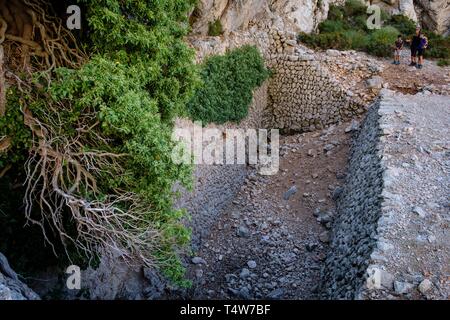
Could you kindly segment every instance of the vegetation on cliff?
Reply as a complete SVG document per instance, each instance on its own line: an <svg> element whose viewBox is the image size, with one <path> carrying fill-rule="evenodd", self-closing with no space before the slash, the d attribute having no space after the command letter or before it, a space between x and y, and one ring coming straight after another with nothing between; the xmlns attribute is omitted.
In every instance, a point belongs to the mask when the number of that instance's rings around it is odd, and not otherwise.
<svg viewBox="0 0 450 320"><path fill-rule="evenodd" d="M184 273L177 255L178 249L189 241L189 232L181 223L184 212L172 208L173 195L172 186L177 181L189 187L191 167L172 163L171 152L174 146L171 137L174 117L183 111L197 84L197 75L193 60L194 52L184 43L183 38L188 32L188 13L193 3L189 0L148 1L78 0L87 21L77 39L65 28L52 10L52 5L62 5L36 0L15 0L1 3L1 41L0 80L6 83L0 97L0 176L12 182L2 186L3 190L12 193L22 189L25 204L22 211L8 212L11 220L18 214L24 214L29 222L39 226L56 254L63 254L65 249L70 255L85 254L88 258L99 253L119 255L129 262L150 266L159 265L173 281L182 282ZM64 245L60 247L53 242L56 238ZM76 254L67 248L75 248Z"/></svg>
<svg viewBox="0 0 450 320"><path fill-rule="evenodd" d="M268 70L264 67L264 61L260 53L256 47L247 45L230 51L223 55L209 57L201 66L201 73L202 85L187 106L191 118L206 123L214 122L219 124L229 121L238 122L247 116L249 107L252 101L252 94L254 89L260 86L269 74Z"/></svg>
<svg viewBox="0 0 450 320"><path fill-rule="evenodd" d="M393 45L398 35L402 35L403 39L411 38L415 32L416 24L406 16L400 15L389 15L382 11L381 16L382 25L380 29L369 30L367 27L367 20L369 16L367 13L367 6L357 0L348 0L342 5L331 5L327 19L319 24L318 33L314 34L299 34L299 40L304 43L314 48L348 50L350 49L364 51L376 56L385 57L392 56L392 51ZM430 42L429 48L426 52L427 57L445 59L450 59L450 39L437 34L428 30L423 30Z"/></svg>

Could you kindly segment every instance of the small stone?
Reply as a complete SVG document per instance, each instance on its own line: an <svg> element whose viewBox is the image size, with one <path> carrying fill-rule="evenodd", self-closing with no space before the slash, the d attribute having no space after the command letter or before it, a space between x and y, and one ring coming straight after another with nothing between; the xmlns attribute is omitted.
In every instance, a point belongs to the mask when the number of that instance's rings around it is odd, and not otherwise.
<svg viewBox="0 0 450 320"><path fill-rule="evenodd" d="M326 231L322 232L319 236L319 240L324 243L329 243L330 240L330 236L328 231Z"/></svg>
<svg viewBox="0 0 450 320"><path fill-rule="evenodd" d="M305 246L306 250L309 252L311 252L317 248L317 244L313 243L307 243Z"/></svg>
<svg viewBox="0 0 450 320"><path fill-rule="evenodd" d="M202 269L197 269L196 271L195 269L195 274L197 278L201 278L203 277L203 273L204 273Z"/></svg>
<svg viewBox="0 0 450 320"><path fill-rule="evenodd" d="M296 186L295 185L291 187L290 187L288 191L284 193L283 198L285 200L289 200L291 196L295 194L298 190Z"/></svg>
<svg viewBox="0 0 450 320"><path fill-rule="evenodd" d="M395 281L394 284L394 288L396 293L399 294L405 294L410 292L414 287L414 285L410 283L406 282Z"/></svg>
<svg viewBox="0 0 450 320"><path fill-rule="evenodd" d="M332 151L330 150L334 149L335 146L332 144L327 144L324 146L324 150L327 151Z"/></svg>
<svg viewBox="0 0 450 320"><path fill-rule="evenodd" d="M255 269L257 267L257 263L253 260L251 260L247 262L248 267L251 269Z"/></svg>
<svg viewBox="0 0 450 320"><path fill-rule="evenodd" d="M279 299L283 296L284 292L283 289L279 288L270 292L267 296L268 299L272 299L273 300Z"/></svg>
<svg viewBox="0 0 450 320"><path fill-rule="evenodd" d="M244 226L240 226L237 231L237 234L239 237L248 238L250 234L249 230Z"/></svg>
<svg viewBox="0 0 450 320"><path fill-rule="evenodd" d="M206 262L203 258L199 257L193 257L195 258L191 258L193 259L191 260L193 264L199 265L200 264L205 264L206 266Z"/></svg>
<svg viewBox="0 0 450 320"><path fill-rule="evenodd" d="M383 79L379 76L374 76L366 81L367 86L368 88L377 89L381 89L382 87Z"/></svg>
<svg viewBox="0 0 450 320"><path fill-rule="evenodd" d="M336 178L340 180L343 179L347 178L346 177L346 173L341 172L337 172L336 174Z"/></svg>
<svg viewBox="0 0 450 320"><path fill-rule="evenodd" d="M245 268L244 267L241 271L239 277L240 275L240 278L244 279L250 276L250 272L249 269Z"/></svg>
<svg viewBox="0 0 450 320"><path fill-rule="evenodd" d="M239 297L245 300L249 300L250 298L250 293L248 288L246 287L242 287L239 291Z"/></svg>
<svg viewBox="0 0 450 320"><path fill-rule="evenodd" d="M431 281L427 279L425 279L419 284L418 289L422 294L426 294L432 287L432 285L433 285Z"/></svg>
<svg viewBox="0 0 450 320"><path fill-rule="evenodd" d="M337 50L333 49L328 49L327 51L326 49L326 54L329 56L334 57L341 56L341 52Z"/></svg>
<svg viewBox="0 0 450 320"><path fill-rule="evenodd" d="M348 133L359 130L359 122L355 120L352 120L351 124L347 127L345 129L345 133Z"/></svg>
<svg viewBox="0 0 450 320"><path fill-rule="evenodd" d="M332 196L332 199L335 201L339 198L343 191L343 187L336 187L338 188L334 189Z"/></svg>
<svg viewBox="0 0 450 320"><path fill-rule="evenodd" d="M225 279L227 283L234 282L235 282L236 279L237 281L238 277L234 274L226 274L225 277Z"/></svg>
<svg viewBox="0 0 450 320"><path fill-rule="evenodd" d="M420 216L418 217L425 218L427 214L426 213L421 207L417 206L416 205L413 209L413 212L417 214L418 215Z"/></svg>

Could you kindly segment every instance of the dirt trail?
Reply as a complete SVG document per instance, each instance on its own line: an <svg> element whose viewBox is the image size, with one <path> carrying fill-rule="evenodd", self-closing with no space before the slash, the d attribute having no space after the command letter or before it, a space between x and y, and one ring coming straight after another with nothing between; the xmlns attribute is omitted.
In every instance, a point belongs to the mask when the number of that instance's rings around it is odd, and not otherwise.
<svg viewBox="0 0 450 320"><path fill-rule="evenodd" d="M210 299L316 299L321 266L328 249L328 232L335 213L333 195L338 192L345 176L351 137L358 122L339 124L320 131L280 137L280 171L275 176L260 176L254 172L250 174L233 201L220 214L188 264L188 278L193 279L193 286L188 291L172 291L171 298ZM390 59L376 59L376 63L381 67L382 85L404 93L416 93L420 91L445 92L449 89L450 69L438 67L434 61L426 61L423 69L419 70L408 66L409 52L405 49L402 53L402 66L392 65ZM334 72L341 75L350 87L360 86L361 96L367 95L367 101L372 101L377 92L365 86L365 78L361 73L349 74L355 69L351 64L358 60L358 55L350 57L349 63L344 62L348 57L343 55Z"/></svg>
<svg viewBox="0 0 450 320"><path fill-rule="evenodd" d="M343 132L351 124L347 123L321 131L282 137L280 142L281 154L279 174L272 176L260 176L252 172L233 202L222 213L190 263L188 273L190 278L194 280L194 287L182 296L197 299L246 299L250 298L295 299L314 299L320 275L320 267L327 249L327 227L330 227L335 208L332 196L334 191L343 181L351 134ZM293 185L297 191L292 193L287 201L288 190L294 191Z"/></svg>
<svg viewBox="0 0 450 320"><path fill-rule="evenodd" d="M401 53L401 65L394 65L390 64L391 60L384 60L385 66L384 70L381 74L381 76L389 85L389 89L397 91L406 94L414 94L424 89L434 92L439 93L442 91L450 92L450 67L438 67L435 61L425 59L423 68L420 70L414 67L409 66L410 60L410 50L403 50Z"/></svg>

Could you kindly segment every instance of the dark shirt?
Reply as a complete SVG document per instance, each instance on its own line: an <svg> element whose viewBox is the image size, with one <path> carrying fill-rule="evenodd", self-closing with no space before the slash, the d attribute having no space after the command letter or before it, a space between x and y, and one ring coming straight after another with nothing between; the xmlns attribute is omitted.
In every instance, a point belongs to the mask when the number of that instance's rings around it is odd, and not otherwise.
<svg viewBox="0 0 450 320"><path fill-rule="evenodd" d="M411 44L411 48L418 48L420 44L420 40L421 41L419 36L415 35L416 36L413 36Z"/></svg>
<svg viewBox="0 0 450 320"><path fill-rule="evenodd" d="M395 45L397 49L401 49L403 45L403 40L400 39L395 41Z"/></svg>
<svg viewBox="0 0 450 320"><path fill-rule="evenodd" d="M427 45L427 40L425 38L421 38L420 41L419 46L418 44L418 49L425 49L425 48Z"/></svg>

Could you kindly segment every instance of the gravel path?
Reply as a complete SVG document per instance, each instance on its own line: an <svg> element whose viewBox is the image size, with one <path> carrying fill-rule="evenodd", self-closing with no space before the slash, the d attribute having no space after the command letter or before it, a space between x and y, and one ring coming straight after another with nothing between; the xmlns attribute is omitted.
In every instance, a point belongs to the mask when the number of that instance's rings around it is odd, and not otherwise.
<svg viewBox="0 0 450 320"><path fill-rule="evenodd" d="M395 277L394 292L383 296L390 299L407 298L449 299L450 295L450 171L450 143L449 139L450 109L450 97L429 94L407 95L395 94L385 99L385 107L380 110L385 136L383 142L385 164L388 169L386 176L386 195L389 195L389 201L384 209L387 223L382 235L386 243L391 243L383 251L385 269Z"/></svg>
<svg viewBox="0 0 450 320"><path fill-rule="evenodd" d="M195 280L193 289L174 295L179 298L208 299L312 299L317 298L317 288L320 278L320 267L325 256L328 245L328 233L335 210L332 193L343 181L351 133L345 133L345 129L351 126L347 123L318 132L281 137L281 167L279 173L273 176L262 176L251 173L232 203L223 211L189 264L188 273L190 278Z"/></svg>

